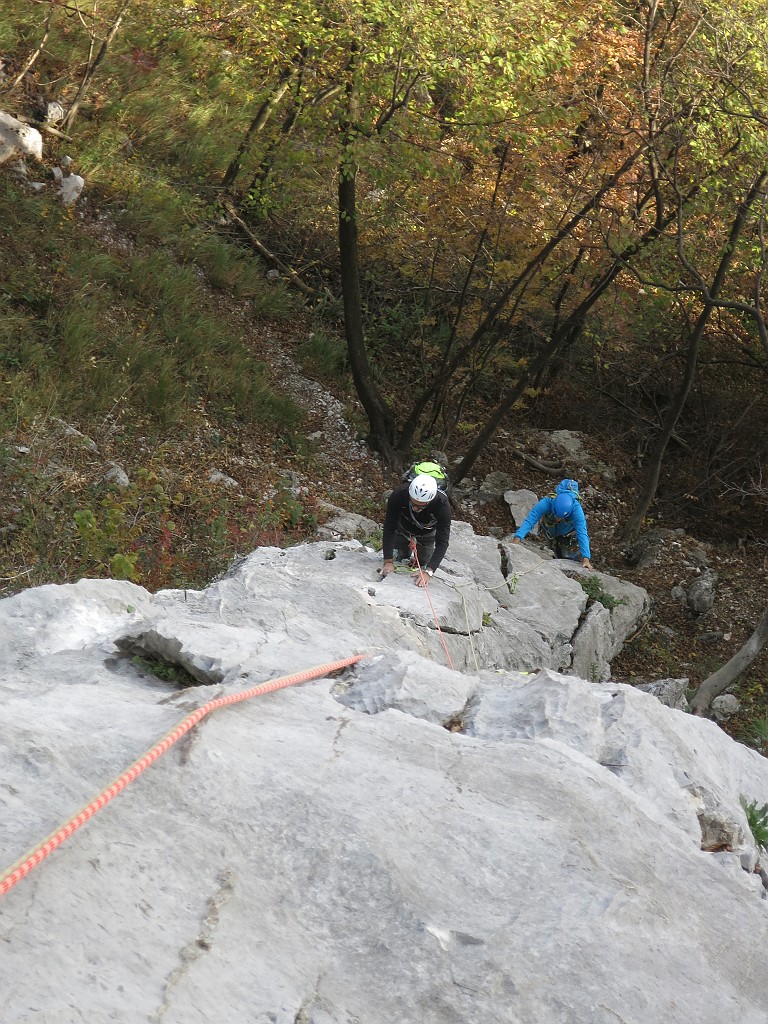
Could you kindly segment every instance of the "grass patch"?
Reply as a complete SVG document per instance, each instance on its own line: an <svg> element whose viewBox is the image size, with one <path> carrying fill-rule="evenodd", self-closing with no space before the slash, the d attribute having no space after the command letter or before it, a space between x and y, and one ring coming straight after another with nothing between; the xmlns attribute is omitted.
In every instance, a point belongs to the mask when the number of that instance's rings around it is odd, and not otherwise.
<svg viewBox="0 0 768 1024"><path fill-rule="evenodd" d="M131 658L131 662L138 668L165 682L171 683L178 687L185 688L204 685L181 666L171 663L160 657L144 657L136 655Z"/></svg>
<svg viewBox="0 0 768 1024"><path fill-rule="evenodd" d="M349 377L349 364L346 344L342 339L319 331L309 334L299 347L297 357L300 365L305 372L336 383L346 382Z"/></svg>

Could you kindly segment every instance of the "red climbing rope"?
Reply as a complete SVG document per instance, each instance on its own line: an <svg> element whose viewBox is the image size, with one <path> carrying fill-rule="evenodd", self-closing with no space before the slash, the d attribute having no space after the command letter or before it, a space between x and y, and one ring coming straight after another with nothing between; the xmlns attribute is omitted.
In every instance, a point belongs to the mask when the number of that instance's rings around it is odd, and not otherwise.
<svg viewBox="0 0 768 1024"><path fill-rule="evenodd" d="M202 719L215 709L239 702L312 679L324 676L362 660L367 655L359 655L319 666L287 676L277 678L252 688L212 700L187 716L111 784L77 814L9 868L0 877L0 896L4 895L101 809Z"/></svg>
<svg viewBox="0 0 768 1024"><path fill-rule="evenodd" d="M425 578L424 573L419 561L417 551L417 545L415 539L411 536L410 545L412 558L417 566L425 593L432 612L436 627L450 667L452 670L454 667L440 627L439 621L432 602L429 592L428 581L429 577Z"/></svg>

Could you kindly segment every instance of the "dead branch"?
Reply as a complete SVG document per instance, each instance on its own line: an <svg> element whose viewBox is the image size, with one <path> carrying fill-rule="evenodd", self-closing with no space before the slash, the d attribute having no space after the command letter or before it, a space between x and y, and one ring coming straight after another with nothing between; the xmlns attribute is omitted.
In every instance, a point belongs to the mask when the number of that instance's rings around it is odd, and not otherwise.
<svg viewBox="0 0 768 1024"><path fill-rule="evenodd" d="M253 246L256 251L266 260L275 267L296 287L305 295L312 298L324 298L334 302L333 296L327 291L321 292L313 289L306 285L295 271L284 263L261 242L242 219L231 202L224 200L223 205L227 213Z"/></svg>
<svg viewBox="0 0 768 1024"><path fill-rule="evenodd" d="M45 123L21 114L14 115L18 121L32 126L42 131L64 140L69 141L73 140L71 136Z"/></svg>
<svg viewBox="0 0 768 1024"><path fill-rule="evenodd" d="M552 462L541 461L525 453L517 450L512 450L512 454L529 465L547 474L554 476L560 475L563 471L565 467L564 461Z"/></svg>

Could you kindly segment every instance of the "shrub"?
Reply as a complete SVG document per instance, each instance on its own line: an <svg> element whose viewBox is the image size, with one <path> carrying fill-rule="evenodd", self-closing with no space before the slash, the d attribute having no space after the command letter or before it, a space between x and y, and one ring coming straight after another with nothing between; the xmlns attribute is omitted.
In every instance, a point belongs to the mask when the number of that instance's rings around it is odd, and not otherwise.
<svg viewBox="0 0 768 1024"><path fill-rule="evenodd" d="M742 794L740 800L741 805L744 810L751 833L759 850L768 853L768 803L759 807L756 800L748 802Z"/></svg>
<svg viewBox="0 0 768 1024"><path fill-rule="evenodd" d="M604 591L599 577L595 576L591 576L586 579L578 581L590 601L599 603L610 610L626 603L625 599L618 599Z"/></svg>

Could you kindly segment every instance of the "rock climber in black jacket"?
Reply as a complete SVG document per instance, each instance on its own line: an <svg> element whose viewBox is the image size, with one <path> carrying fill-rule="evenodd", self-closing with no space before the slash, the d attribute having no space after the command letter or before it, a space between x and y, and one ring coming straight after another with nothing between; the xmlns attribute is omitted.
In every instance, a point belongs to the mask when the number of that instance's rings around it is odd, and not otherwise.
<svg viewBox="0 0 768 1024"><path fill-rule="evenodd" d="M383 528L383 564L381 573L383 577L394 571L394 559L408 559L411 555L411 539L415 540L418 563L423 570L414 578L417 586L426 586L433 573L439 566L448 548L451 523L451 511L449 499L443 491L439 490L435 478L427 475L418 475L413 480L401 484L394 489L388 500Z"/></svg>

